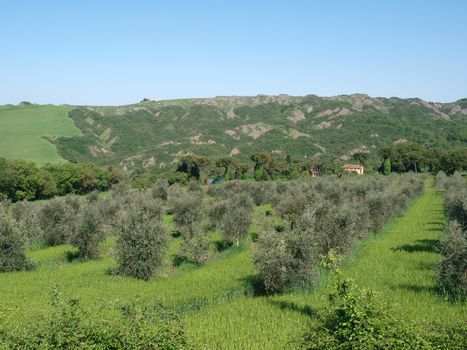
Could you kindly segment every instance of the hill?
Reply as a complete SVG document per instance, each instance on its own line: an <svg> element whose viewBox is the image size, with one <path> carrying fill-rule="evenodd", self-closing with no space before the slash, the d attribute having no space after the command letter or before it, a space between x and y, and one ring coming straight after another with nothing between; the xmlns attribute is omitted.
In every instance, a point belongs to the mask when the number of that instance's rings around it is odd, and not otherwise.
<svg viewBox="0 0 467 350"><path fill-rule="evenodd" d="M65 160L57 153L55 146L46 140L46 137L51 138L61 136L68 136L68 137L80 135L80 131L68 117L68 112L73 108L69 106L37 105L22 102L19 106L13 106L9 105L0 107L0 157L14 158L24 160L35 161L40 164L61 162Z"/></svg>
<svg viewBox="0 0 467 350"><path fill-rule="evenodd" d="M9 125L10 131L0 128L13 141L20 136L30 140L28 128L34 129L35 140L43 145L47 142L39 136L48 136L49 141L56 145L60 156L72 162L84 161L102 164L117 164L129 169L143 166L159 169L169 166L179 156L189 154L212 156L232 155L246 160L253 153L263 151L303 159L322 154L349 159L355 152L375 152L378 148L399 142L412 141L429 146L445 146L465 145L467 141L467 98L451 103L439 103L427 102L420 99L374 98L361 94L321 97L313 95L295 97L287 95L242 97L238 96L158 101L150 101L124 106L83 106L74 108L45 106L22 107L10 107L10 113L16 113L24 118L29 109L35 113L51 108L60 109L62 126L47 124L36 125L37 114L29 114L26 130L17 123ZM42 152L31 153L28 159L53 160L51 150L47 159ZM63 118L63 113L69 110L69 117L81 132L81 136L69 124L69 119ZM22 153L2 151L4 156L19 157ZM0 122L4 111L0 108ZM50 143L47 149L52 150Z"/></svg>
<svg viewBox="0 0 467 350"><path fill-rule="evenodd" d="M419 99L373 98L366 95L357 94L348 96L326 97L313 96L293 97L289 95L245 97L218 97L214 98L145 102L129 106L113 107L80 107L72 110L69 115L84 135L76 137L58 138L55 142L61 155L72 161L87 161L116 164L129 168L140 166L163 168L183 154L192 154L208 156L232 155L247 159L251 153L262 151L273 152L284 156L289 155L302 159L324 153L348 159L354 153L359 151L368 152L395 142L414 141L429 145L444 146L467 143L467 99L448 104L430 103Z"/></svg>

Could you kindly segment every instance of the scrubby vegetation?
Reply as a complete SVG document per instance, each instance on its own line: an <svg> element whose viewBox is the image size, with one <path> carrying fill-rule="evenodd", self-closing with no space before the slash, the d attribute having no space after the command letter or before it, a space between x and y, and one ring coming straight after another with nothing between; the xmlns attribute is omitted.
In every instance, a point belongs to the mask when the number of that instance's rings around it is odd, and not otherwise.
<svg viewBox="0 0 467 350"><path fill-rule="evenodd" d="M440 285L443 290L451 299L464 301L467 297L467 181L460 175L456 174L448 179L442 174L438 174L437 179L437 188L445 188L445 202L444 209L448 221L445 229L445 233L441 240L440 251L443 258L438 270L438 278Z"/></svg>

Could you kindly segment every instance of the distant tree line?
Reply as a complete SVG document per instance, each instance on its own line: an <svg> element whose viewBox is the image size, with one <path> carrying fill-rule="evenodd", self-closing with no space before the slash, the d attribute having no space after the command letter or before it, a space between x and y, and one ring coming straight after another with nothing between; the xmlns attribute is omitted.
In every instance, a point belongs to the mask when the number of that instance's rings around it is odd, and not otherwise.
<svg viewBox="0 0 467 350"><path fill-rule="evenodd" d="M447 149L435 148L427 148L422 145L414 143L403 143L383 148L378 152L383 161L380 168L380 172L387 174L390 172L402 173L411 171L416 172L428 172L435 173L442 171L451 176L455 171L467 171L467 147L463 147Z"/></svg>
<svg viewBox="0 0 467 350"><path fill-rule="evenodd" d="M101 191L107 190L114 184L118 183L122 178L122 173L118 168L112 167L100 167L95 165L66 163L62 164L49 164L42 167L39 167L33 162L0 158L0 197L5 197L14 202L24 200L29 200L50 198L57 195L74 194L85 194L96 190Z"/></svg>
<svg viewBox="0 0 467 350"><path fill-rule="evenodd" d="M210 158L202 156L190 155L179 158L177 165L161 174L138 174L135 178L138 185L144 186L146 182L162 177L170 183L187 183L193 180L198 180L208 178L221 178L228 180L248 179L253 180L292 180L308 174L311 168L316 169L319 175L343 175L343 164L347 162L362 164L365 168L365 173L372 173L377 172L388 175L393 172L399 173L412 172L427 172L436 173L441 170L450 175L457 171L467 171L467 147L445 149L437 148L427 148L422 145L413 143L402 143L379 149L376 153L364 152L356 153L346 160L330 155L324 154L308 159L293 159L290 155L284 156L272 153L262 152L254 153L249 157L249 161L229 156L217 158Z"/></svg>

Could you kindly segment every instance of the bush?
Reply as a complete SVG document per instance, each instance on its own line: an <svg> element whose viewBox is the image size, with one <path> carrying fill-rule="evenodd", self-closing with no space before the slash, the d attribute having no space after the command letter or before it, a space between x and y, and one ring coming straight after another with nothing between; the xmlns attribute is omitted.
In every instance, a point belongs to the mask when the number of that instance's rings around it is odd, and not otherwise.
<svg viewBox="0 0 467 350"><path fill-rule="evenodd" d="M248 232L252 221L252 211L253 203L250 197L245 194L236 194L226 201L226 205L225 212L220 222L220 228L222 231L225 240L234 242L238 247L241 240Z"/></svg>
<svg viewBox="0 0 467 350"><path fill-rule="evenodd" d="M420 331L413 325L405 323L391 315L390 311L381 301L378 295L370 289L358 290L351 279L345 277L338 268L333 267L333 273L335 281L334 287L328 297L329 304L311 323L309 328L297 342L297 347L310 350L333 349L379 349L383 350L390 349L429 349L429 342L419 335ZM335 263L331 259L331 264Z"/></svg>
<svg viewBox="0 0 467 350"><path fill-rule="evenodd" d="M444 190L445 184L446 186L447 178L446 173L442 171L439 171L436 176L436 189L437 191L441 191Z"/></svg>
<svg viewBox="0 0 467 350"><path fill-rule="evenodd" d="M203 200L201 196L193 194L188 194L184 193L184 194L177 197L173 202L173 208L172 208L174 216L173 219L177 227L184 236L185 237L191 237L193 233L194 225L201 223L205 217L205 209L203 204Z"/></svg>
<svg viewBox="0 0 467 350"><path fill-rule="evenodd" d="M41 206L38 215L39 228L41 229L43 238L46 244L52 246L69 243L71 237L75 234L76 226L76 216L79 215L80 205L79 199L69 196L65 198L54 198Z"/></svg>
<svg viewBox="0 0 467 350"><path fill-rule="evenodd" d="M437 276L441 287L446 294L451 298L465 300L467 293L467 231L456 221L454 220L449 223L441 240L440 245L440 251L443 258L438 269Z"/></svg>
<svg viewBox="0 0 467 350"><path fill-rule="evenodd" d="M153 197L161 200L165 202L168 198L168 189L169 185L167 180L163 179L159 179L153 186L152 189L153 193Z"/></svg>
<svg viewBox="0 0 467 350"><path fill-rule="evenodd" d="M176 255L174 260L174 264L178 265L184 262L200 265L206 262L210 258L211 252L211 240L208 234L204 233L199 226L195 226L192 233L191 233L190 237L185 237L181 245L179 250Z"/></svg>
<svg viewBox="0 0 467 350"><path fill-rule="evenodd" d="M161 304L156 304L142 307L135 303L122 305L118 307L109 307L105 310L101 305L101 310L107 311L116 316L104 318L91 315L80 306L79 300L73 299L64 302L56 290L52 302L52 312L46 316L42 316L41 323L32 323L32 327L12 334L4 332L3 340L0 333L0 339L8 349L100 349L108 350L115 349L164 349L171 350L190 349L191 347L186 336L183 323L177 314Z"/></svg>
<svg viewBox="0 0 467 350"><path fill-rule="evenodd" d="M99 257L99 244L104 240L105 236L103 229L103 220L100 212L99 212L97 203L93 204L89 203L82 211L79 216L76 230L71 239L70 243L78 249L78 255L85 259L93 259Z"/></svg>
<svg viewBox="0 0 467 350"><path fill-rule="evenodd" d="M117 214L115 223L115 227L117 235L116 255L119 266L115 272L122 275L132 276L141 279L147 280L151 278L162 264L167 248L168 235L166 229L158 215L154 215L154 211L140 206L136 203L129 203L126 208L121 209Z"/></svg>
<svg viewBox="0 0 467 350"><path fill-rule="evenodd" d="M39 211L40 207L38 205L34 205L29 202L25 201L15 202L10 208L10 211L12 216L15 221L18 231L25 242L26 246L30 246L35 243L39 242L42 238L42 231L40 227L39 220Z"/></svg>
<svg viewBox="0 0 467 350"><path fill-rule="evenodd" d="M24 243L21 239L15 225L14 221L4 209L0 208L0 272L7 272L32 269L34 266L30 260L26 257L26 249Z"/></svg>

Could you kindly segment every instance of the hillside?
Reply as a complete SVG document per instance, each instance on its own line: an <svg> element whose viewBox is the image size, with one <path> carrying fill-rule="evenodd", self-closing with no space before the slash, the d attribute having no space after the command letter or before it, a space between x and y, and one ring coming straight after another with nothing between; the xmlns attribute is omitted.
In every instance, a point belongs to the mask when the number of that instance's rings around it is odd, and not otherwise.
<svg viewBox="0 0 467 350"><path fill-rule="evenodd" d="M101 164L119 164L129 169L142 166L159 169L168 166L180 155L191 154L210 156L231 155L246 159L253 153L262 151L275 153L284 157L288 154L299 159L314 157L319 154L327 154L347 159L355 152L371 152L383 146L408 140L435 146L462 145L467 144L467 99L445 104L427 102L419 99L375 98L360 94L331 97L320 97L313 95L294 97L288 95L243 97L224 97L143 102L138 104L114 107L97 107L83 106L72 109L68 114L82 134L52 131L39 133L57 146L59 154L67 160L93 162ZM35 128L36 123L30 120L28 126ZM17 157L18 153L11 153L11 157ZM0 123L3 112L0 108ZM10 155L3 150L2 155Z"/></svg>
<svg viewBox="0 0 467 350"><path fill-rule="evenodd" d="M80 135L80 131L67 116L72 107L68 106L38 105L32 105L27 103L23 103L17 106L0 106L0 157L4 157L11 158L34 161L40 164L44 164L48 162L57 163L65 160L57 153L56 147L45 139L45 137L70 136Z"/></svg>

